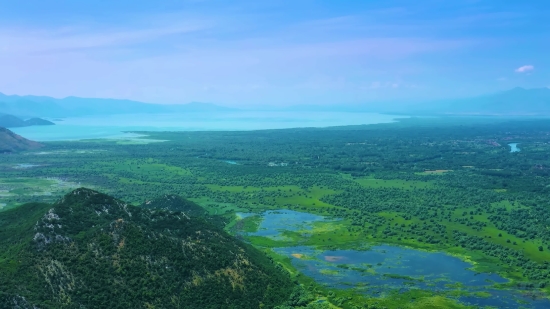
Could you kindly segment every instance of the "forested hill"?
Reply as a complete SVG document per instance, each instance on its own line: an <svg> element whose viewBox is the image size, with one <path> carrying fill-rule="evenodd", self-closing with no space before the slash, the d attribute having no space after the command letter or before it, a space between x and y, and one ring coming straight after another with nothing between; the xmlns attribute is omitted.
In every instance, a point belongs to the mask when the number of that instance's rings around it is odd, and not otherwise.
<svg viewBox="0 0 550 309"><path fill-rule="evenodd" d="M202 207L197 204L193 202L183 198L177 195L171 194L173 195L165 195L161 197L151 200L149 200L142 204L141 207L149 209L159 209L169 211L180 211L188 215L193 216L205 216L206 212Z"/></svg>
<svg viewBox="0 0 550 309"><path fill-rule="evenodd" d="M0 213L0 308L271 308L286 301L294 286L290 281L289 276L261 252L241 242L200 218L186 215L181 212L142 209L92 190L81 188L72 192L54 204L28 204Z"/></svg>
<svg viewBox="0 0 550 309"><path fill-rule="evenodd" d="M42 145L38 143L24 138L14 133L8 129L0 127L0 153L9 153L40 148Z"/></svg>

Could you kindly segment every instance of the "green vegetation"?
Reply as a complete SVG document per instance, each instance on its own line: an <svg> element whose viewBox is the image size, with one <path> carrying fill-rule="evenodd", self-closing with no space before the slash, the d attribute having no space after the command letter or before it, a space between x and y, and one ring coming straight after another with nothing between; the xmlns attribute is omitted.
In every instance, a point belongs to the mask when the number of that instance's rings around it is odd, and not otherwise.
<svg viewBox="0 0 550 309"><path fill-rule="evenodd" d="M56 308L271 308L286 301L294 286L286 273L264 254L241 242L199 217L189 216L183 212L135 207L98 192L87 189L77 189L54 204L28 204L0 213L0 304L0 308L25 307ZM163 206L173 203L174 196L165 196L166 202L157 199L155 205Z"/></svg>
<svg viewBox="0 0 550 309"><path fill-rule="evenodd" d="M135 204L145 204L151 197L175 194L183 196L206 209L208 216L217 216L231 233L256 231L259 223L258 215L238 220L234 213L260 213L266 210L287 209L318 214L342 220L317 223L312 231L285 232L285 241L256 236L240 236L267 253L308 289L311 284L316 299L324 298L330 304L345 308L364 303L389 308L403 308L405 303L411 308L463 308L456 300L424 290L370 299L364 298L358 289L330 290L301 275L290 263L269 249L297 244L325 248L358 248L379 243L392 244L424 250L446 252L472 262L476 271L498 273L513 281L507 286L518 286L532 292L549 293L550 280L550 202L547 198L550 188L550 146L548 139L550 124L546 121L502 121L491 119L447 119L410 119L391 124L313 129L270 130L247 132L148 132L148 138L165 142L120 145L113 141L50 142L42 150L3 157L0 168L4 176L0 183L0 201L9 208L30 201L51 202L60 197L63 190L55 191L50 195L36 195L12 186L7 188L6 179L33 182L56 178L69 183L81 183ZM520 142L521 152L510 153L509 142ZM21 162L40 166L22 169L12 168ZM226 159L240 164L227 164Z"/></svg>

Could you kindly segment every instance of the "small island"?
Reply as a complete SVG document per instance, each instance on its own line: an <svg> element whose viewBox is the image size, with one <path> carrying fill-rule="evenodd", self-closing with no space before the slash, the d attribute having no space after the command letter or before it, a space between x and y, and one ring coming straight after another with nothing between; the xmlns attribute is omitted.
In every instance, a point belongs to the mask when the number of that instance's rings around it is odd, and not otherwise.
<svg viewBox="0 0 550 309"><path fill-rule="evenodd" d="M31 118L27 120L23 120L15 116L7 114L3 114L5 115L0 115L0 126L3 127L9 128L20 127L35 126L40 125L38 126L49 125L54 125L56 124L52 122L44 119L38 118Z"/></svg>

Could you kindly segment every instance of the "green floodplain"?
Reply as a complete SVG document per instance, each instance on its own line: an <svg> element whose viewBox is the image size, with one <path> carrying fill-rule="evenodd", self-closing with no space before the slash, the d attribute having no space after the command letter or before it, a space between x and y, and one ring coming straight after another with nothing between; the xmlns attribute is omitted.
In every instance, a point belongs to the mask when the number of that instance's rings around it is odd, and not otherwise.
<svg viewBox="0 0 550 309"><path fill-rule="evenodd" d="M300 283L316 296L315 301L334 308L549 308L550 287L550 123L546 120L479 118L412 118L389 124L311 129L294 129L234 132L136 132L147 136L129 140L88 140L46 143L40 150L2 156L0 163L0 212L35 201L51 202L77 187L93 188L137 205L163 194L178 194L199 204L212 215L223 216L226 230L270 255ZM486 279L476 281L457 273L464 272ZM457 269L441 269L435 266L440 262ZM506 303L489 301L497 296ZM269 214L288 214L274 218ZM382 279L392 284L381 286Z"/></svg>

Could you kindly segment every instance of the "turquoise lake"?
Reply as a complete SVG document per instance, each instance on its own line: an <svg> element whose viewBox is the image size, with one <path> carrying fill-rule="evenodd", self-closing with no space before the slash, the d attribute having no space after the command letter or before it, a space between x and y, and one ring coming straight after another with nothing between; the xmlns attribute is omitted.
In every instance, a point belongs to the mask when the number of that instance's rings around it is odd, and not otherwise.
<svg viewBox="0 0 550 309"><path fill-rule="evenodd" d="M472 265L456 257L440 252L428 252L402 247L382 244L357 250L321 250L306 246L275 248L275 252L291 258L292 264L305 275L330 288L341 289L354 288L357 292L374 297L384 297L390 291L406 291L412 289L421 289L444 293L451 291L459 285L469 294L458 298L462 303L478 306L492 306L498 308L526 308L545 309L550 308L550 299L534 299L530 292L512 289L502 290L494 288L495 284L509 282L497 274L478 273L472 270ZM307 237L315 222L327 219L321 216L288 210L267 211L262 214L263 220L260 224L258 231L247 235L260 236L278 240L286 239L282 234L285 230L302 232L303 237ZM489 297L476 296L476 292L488 293Z"/></svg>
<svg viewBox="0 0 550 309"><path fill-rule="evenodd" d="M29 139L39 141L53 141L103 138L112 139L121 139L136 138L136 136L125 132L140 131L219 131L242 130L279 129L308 127L320 127L385 123L394 122L396 118L405 118L405 116L398 116L370 113L311 112L305 113L276 112L231 112L227 113L200 113L178 114L138 114L114 115L57 119L49 119L57 125L49 126L36 126L16 128L12 128L12 131Z"/></svg>

